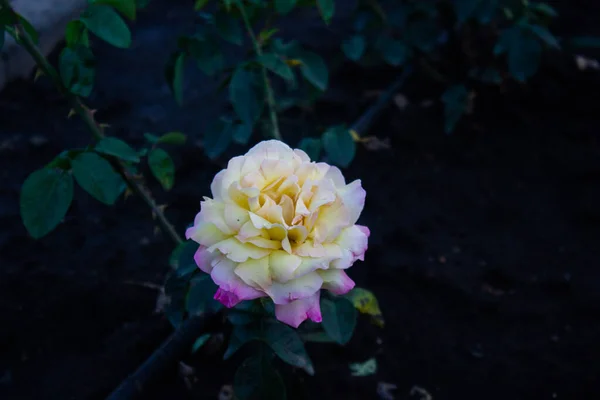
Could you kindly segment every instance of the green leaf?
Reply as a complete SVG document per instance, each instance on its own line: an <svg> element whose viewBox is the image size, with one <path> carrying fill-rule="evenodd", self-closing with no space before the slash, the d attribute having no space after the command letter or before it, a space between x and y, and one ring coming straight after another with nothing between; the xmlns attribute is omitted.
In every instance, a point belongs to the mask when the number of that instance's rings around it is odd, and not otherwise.
<svg viewBox="0 0 600 400"><path fill-rule="evenodd" d="M194 343L191 350L191 354L196 352L210 339L211 335L212 334L204 334L197 338Z"/></svg>
<svg viewBox="0 0 600 400"><path fill-rule="evenodd" d="M207 312L215 312L222 308L222 304L213 298L218 288L211 278L210 275L202 273L194 276L190 281L190 285L186 301L186 309L189 314L195 316L199 316ZM199 268L194 265L196 270Z"/></svg>
<svg viewBox="0 0 600 400"><path fill-rule="evenodd" d="M237 68L233 75L229 87L229 98L236 113L245 124L253 125L260 116L263 108L264 97L260 95L258 88L258 79L255 74L242 68Z"/></svg>
<svg viewBox="0 0 600 400"><path fill-rule="evenodd" d="M82 45L73 48L69 47L65 47L61 52L59 58L59 69L62 82L65 87L72 93L79 96L86 97L90 95L93 89L95 77L95 61L92 53L90 49Z"/></svg>
<svg viewBox="0 0 600 400"><path fill-rule="evenodd" d="M235 143L243 145L247 144L253 132L253 126L241 123L234 125L233 130L232 138Z"/></svg>
<svg viewBox="0 0 600 400"><path fill-rule="evenodd" d="M494 48L494 54L497 56L508 52L511 47L518 45L520 34L520 29L516 26L512 27L504 30L500 35L496 44Z"/></svg>
<svg viewBox="0 0 600 400"><path fill-rule="evenodd" d="M257 321L261 316L254 313L233 309L229 309L227 313L227 320L233 325L246 325Z"/></svg>
<svg viewBox="0 0 600 400"><path fill-rule="evenodd" d="M169 264L173 269L177 270L179 267L179 265L183 265L194 264L194 256L197 250L199 245L195 242L191 240L187 240L177 245L170 255L169 260Z"/></svg>
<svg viewBox="0 0 600 400"><path fill-rule="evenodd" d="M61 169L49 168L44 168L31 173L23 184L20 195L20 212L25 227L30 235L36 239L43 237L50 232L60 223L67 213L73 197L73 180L71 176L68 172Z"/></svg>
<svg viewBox="0 0 600 400"><path fill-rule="evenodd" d="M172 131L174 132L169 132L157 138L155 143L160 143L176 145L181 145L185 143L187 138L185 134L181 133L182 132Z"/></svg>
<svg viewBox="0 0 600 400"><path fill-rule="evenodd" d="M110 6L114 8L126 17L132 20L136 19L136 0L92 0L92 4L102 4Z"/></svg>
<svg viewBox="0 0 600 400"><path fill-rule="evenodd" d="M81 21L77 20L73 20L68 23L65 29L65 40L68 47L74 48L80 45L87 47L89 47L89 37L87 29Z"/></svg>
<svg viewBox="0 0 600 400"><path fill-rule="evenodd" d="M140 161L139 157L136 151L123 141L119 139L112 137L104 137L95 147L95 151L104 154L116 157L122 160L136 163Z"/></svg>
<svg viewBox="0 0 600 400"><path fill-rule="evenodd" d="M144 133L144 137L148 142L153 144L158 143L159 137L153 134L148 133Z"/></svg>
<svg viewBox="0 0 600 400"><path fill-rule="evenodd" d="M537 39L531 34L525 31L514 38L515 42L512 43L508 53L508 64L510 73L517 81L524 82L533 76L538 71L541 60L542 47Z"/></svg>
<svg viewBox="0 0 600 400"><path fill-rule="evenodd" d="M319 160L322 148L322 143L321 139L311 138L303 138L299 144L299 148L306 152L309 157L312 161L317 161Z"/></svg>
<svg viewBox="0 0 600 400"><path fill-rule="evenodd" d="M286 389L283 381L279 373L271 364L269 358L265 356L262 354L247 358L237 369L234 380L234 391L237 399L242 400L286 400Z"/></svg>
<svg viewBox="0 0 600 400"><path fill-rule="evenodd" d="M225 118L220 118L205 132L203 145L206 155L211 159L215 159L223 153L231 143L234 131L233 121Z"/></svg>
<svg viewBox="0 0 600 400"><path fill-rule="evenodd" d="M327 298L321 299L321 308L323 320L322 322L325 332L339 344L344 345L349 342L353 334L357 320L357 312L352 303L348 300L342 297L332 297L328 299Z"/></svg>
<svg viewBox="0 0 600 400"><path fill-rule="evenodd" d="M230 358L234 354L243 346L248 343L252 341L261 339L261 334L255 327L247 325L234 325L229 341L228 347L224 354L223 359L226 360Z"/></svg>
<svg viewBox="0 0 600 400"><path fill-rule="evenodd" d="M329 336L326 332L318 331L316 332L311 332L301 333L300 335L302 339L304 342L327 343L336 343L336 340L335 340Z"/></svg>
<svg viewBox="0 0 600 400"><path fill-rule="evenodd" d="M328 24L329 24L334 14L335 8L335 1L333 0L317 0L317 4L321 15L324 21Z"/></svg>
<svg viewBox="0 0 600 400"><path fill-rule="evenodd" d="M160 183L165 190L169 190L174 186L175 170L174 162L167 152L159 148L153 148L148 155L148 162L151 172Z"/></svg>
<svg viewBox="0 0 600 400"><path fill-rule="evenodd" d="M528 28L544 42L548 45L557 49L559 49L560 45L558 41L555 36L544 27L539 25L527 25Z"/></svg>
<svg viewBox="0 0 600 400"><path fill-rule="evenodd" d="M211 37L206 38L201 36L189 37L181 38L180 42L180 46L185 49L196 62L198 66L203 72L209 76L211 76L225 67L225 59L221 49L219 43L215 38Z"/></svg>
<svg viewBox="0 0 600 400"><path fill-rule="evenodd" d="M242 28L238 19L237 19L229 13L222 11L217 13L215 17L215 21L216 29L220 36L225 40L233 44L238 45L242 45L244 36Z"/></svg>
<svg viewBox="0 0 600 400"><path fill-rule="evenodd" d="M166 79L176 100L179 105L183 105L183 91L184 77L185 57L185 53L181 52L175 52L171 57L166 65L165 74Z"/></svg>
<svg viewBox="0 0 600 400"><path fill-rule="evenodd" d="M119 15L112 7L104 5L98 5L92 4L81 15L80 20L89 30L101 39L114 46L120 48L128 48L131 44L131 34L127 25Z"/></svg>
<svg viewBox="0 0 600 400"><path fill-rule="evenodd" d="M294 81L294 75L292 70L288 64L279 56L273 53L265 53L257 58L257 61L263 65L267 69L276 74L282 78L288 81Z"/></svg>
<svg viewBox="0 0 600 400"><path fill-rule="evenodd" d="M354 158L356 150L356 144L347 128L345 126L339 125L328 129L323 135L322 139L324 148L329 158L333 163L346 168Z"/></svg>
<svg viewBox="0 0 600 400"><path fill-rule="evenodd" d="M382 58L389 64L393 66L400 66L406 63L409 58L412 54L410 47L400 40L397 40L386 36L382 36L377 42L376 45L377 49L381 52Z"/></svg>
<svg viewBox="0 0 600 400"><path fill-rule="evenodd" d="M342 49L345 55L350 59L354 61L360 60L364 53L366 48L366 40L364 36L360 35L354 35L342 43Z"/></svg>
<svg viewBox="0 0 600 400"><path fill-rule="evenodd" d="M275 10L280 14L284 15L292 11L293 9L296 5L297 0L275 0Z"/></svg>
<svg viewBox="0 0 600 400"><path fill-rule="evenodd" d="M361 313L371 316L376 326L383 327L384 323L383 315L376 297L372 292L366 289L358 287L356 287L344 296L351 301L356 309Z"/></svg>
<svg viewBox="0 0 600 400"><path fill-rule="evenodd" d="M273 350L277 356L287 363L293 366L304 369L310 376L314 375L314 368L310 359L306 351L303 343L298 333L292 328L277 321L268 321L265 325L265 339L267 343Z"/></svg>
<svg viewBox="0 0 600 400"><path fill-rule="evenodd" d="M445 131L448 135L453 131L456 125L464 113L468 103L468 89L463 85L453 85L444 92L441 99L444 104L445 126Z"/></svg>
<svg viewBox="0 0 600 400"><path fill-rule="evenodd" d="M109 161L94 153L85 152L78 155L72 162L73 175L78 184L91 195L99 201L105 204L109 205L113 205L125 188L125 183L119 174L115 172Z"/></svg>
<svg viewBox="0 0 600 400"><path fill-rule="evenodd" d="M440 27L439 27L435 18L420 18L409 23L405 34L406 42L426 53L433 51L442 32Z"/></svg>
<svg viewBox="0 0 600 400"><path fill-rule="evenodd" d="M329 77L327 66L322 58L315 53L307 51L302 51L297 57L301 62L301 71L306 80L322 91L327 89Z"/></svg>

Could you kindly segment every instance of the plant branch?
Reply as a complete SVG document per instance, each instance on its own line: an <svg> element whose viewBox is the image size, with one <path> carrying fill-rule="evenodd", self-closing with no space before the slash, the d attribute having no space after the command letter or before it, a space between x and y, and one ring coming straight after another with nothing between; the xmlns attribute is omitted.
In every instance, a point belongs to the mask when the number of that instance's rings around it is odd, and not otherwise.
<svg viewBox="0 0 600 400"><path fill-rule="evenodd" d="M86 107L77 96L69 92L63 84L57 71L50 63L31 38L16 17L16 14L9 4L8 0L0 0L0 8L6 8L15 18L15 36L18 41L33 58L40 70L51 79L61 94L68 99L73 109L81 118L91 132L95 140L100 140L105 137L102 129L95 120L93 111ZM170 236L176 244L182 243L183 239L178 234L161 209L156 203L149 192L129 174L124 164L115 158L111 158L110 161L113 167L125 181L131 190L142 198L145 203L149 206L159 223L164 232Z"/></svg>
<svg viewBox="0 0 600 400"><path fill-rule="evenodd" d="M266 67L261 64L261 72L264 86L267 98L267 103L269 108L269 112L271 123L273 126L273 136L278 140L283 140L280 133L277 114L274 93L268 75ZM263 54L261 44L258 40L252 28L244 6L239 0L237 4L244 22L244 24L252 42L256 54L259 58Z"/></svg>

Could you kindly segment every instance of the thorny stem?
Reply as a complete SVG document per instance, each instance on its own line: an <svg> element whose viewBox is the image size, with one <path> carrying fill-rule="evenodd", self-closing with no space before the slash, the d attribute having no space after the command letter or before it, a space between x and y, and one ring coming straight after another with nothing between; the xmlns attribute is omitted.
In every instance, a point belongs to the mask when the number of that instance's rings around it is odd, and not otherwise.
<svg viewBox="0 0 600 400"><path fill-rule="evenodd" d="M68 99L73 109L81 118L91 132L95 140L100 140L105 137L101 128L94 118L93 111L87 108L76 95L69 92L62 82L56 70L49 62L20 23L15 17L15 35L19 40L22 45L33 58L42 72L51 78L60 93ZM152 211L162 229L167 233L176 244L182 243L183 240L172 225L168 220L163 211L156 203L147 189L145 188L132 177L127 170L124 164L116 159L112 158L110 160L113 167L125 181L132 192L140 196ZM16 14L9 4L7 0L0 0L0 8L6 8L12 14L16 16Z"/></svg>
<svg viewBox="0 0 600 400"><path fill-rule="evenodd" d="M271 123L273 126L273 136L278 140L282 140L281 134L280 134L275 100L274 93L268 76L266 67L261 66L261 72L264 86L267 98L267 103L269 108L269 112ZM261 44L256 37L249 20L244 5L238 1L237 4L244 22L247 31L253 44L256 55L260 58L263 54Z"/></svg>

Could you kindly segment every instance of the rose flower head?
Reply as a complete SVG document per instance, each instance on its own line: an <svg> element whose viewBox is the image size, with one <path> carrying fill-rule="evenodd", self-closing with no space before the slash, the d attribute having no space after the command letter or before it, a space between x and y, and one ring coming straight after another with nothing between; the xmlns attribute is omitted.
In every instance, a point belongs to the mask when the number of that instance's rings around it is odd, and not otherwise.
<svg viewBox="0 0 600 400"><path fill-rule="evenodd" d="M218 289L214 297L227 307L233 307L239 302L268 296L273 300L277 319L296 328L307 318L321 323L320 290L325 289L339 295L347 293L355 285L345 272L357 260L363 260L368 244L369 228L356 224L365 202L365 192L359 179L347 184L340 170L325 163L312 162L304 151L291 148L278 140L268 140L257 144L244 155L232 158L227 167L216 175L211 185L212 199L205 196L192 227L187 229L186 237L200 244L194 258L200 270L210 274Z"/></svg>

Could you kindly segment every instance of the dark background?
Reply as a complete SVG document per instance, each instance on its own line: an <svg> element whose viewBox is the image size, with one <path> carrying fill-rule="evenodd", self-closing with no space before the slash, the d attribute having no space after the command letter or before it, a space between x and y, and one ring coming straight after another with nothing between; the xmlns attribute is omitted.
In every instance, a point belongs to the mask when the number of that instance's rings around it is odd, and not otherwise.
<svg viewBox="0 0 600 400"><path fill-rule="evenodd" d="M553 55L530 85L499 94L496 90L479 90L474 115L462 122L454 135L444 136L441 106L421 107L421 101L440 97L437 89L421 76L414 77L402 91L412 103L403 111L391 105L369 132L391 141L391 149L375 153L360 148L352 165L344 172L348 179L361 178L368 195L361 223L370 227L372 234L365 262L356 264L349 272L359 285L375 291L386 319L384 330L361 318L353 341L344 349L330 344L308 345L317 373L314 378L286 368L291 398L338 399L376 399L378 382L397 384L395 399L406 399L414 385L425 389L436 399L558 399L595 398L599 395L600 281L597 246L600 238L600 80L597 71L579 72L570 58ZM0 93L0 224L0 397L10 399L102 399L156 348L171 330L164 318L154 313L158 285L162 284L172 246L167 236L155 232L147 207L133 196L111 208L100 204L79 189L65 223L39 242L28 237L19 217L18 194L25 177L64 149L86 145L91 137L77 118L67 119L68 107L44 79L36 84L16 81ZM97 42L98 72L95 91L88 103L98 110L98 119L111 125L109 133L141 146L143 132L161 133L177 129L189 135L188 146L170 149L177 162L176 185L166 194L153 181L149 185L161 203L168 203L167 214L181 232L193 219L202 196L209 195L209 182L231 156L247 150L237 145L215 163L204 158L201 147L202 131L225 105L225 98L212 94L215 84L191 66L186 76L185 106L177 107L164 80L163 67L180 34L193 27L190 2L156 0L134 27L134 48L121 51ZM387 69L361 69L347 62L332 74L331 90L309 115L288 114L283 119L283 134L294 146L301 134L312 134L332 123L352 123L372 101L364 92L385 89L398 73ZM187 361L197 369L196 382L189 392L175 370L155 384L147 399L216 398L221 386L232 383L237 359L223 364L219 354L201 354ZM345 8L333 29L326 29L314 14L290 17L282 32L327 55L339 46ZM600 5L595 1L553 1L561 14L554 31L560 36L599 34ZM368 378L351 377L348 364L373 358L378 359L378 373Z"/></svg>

